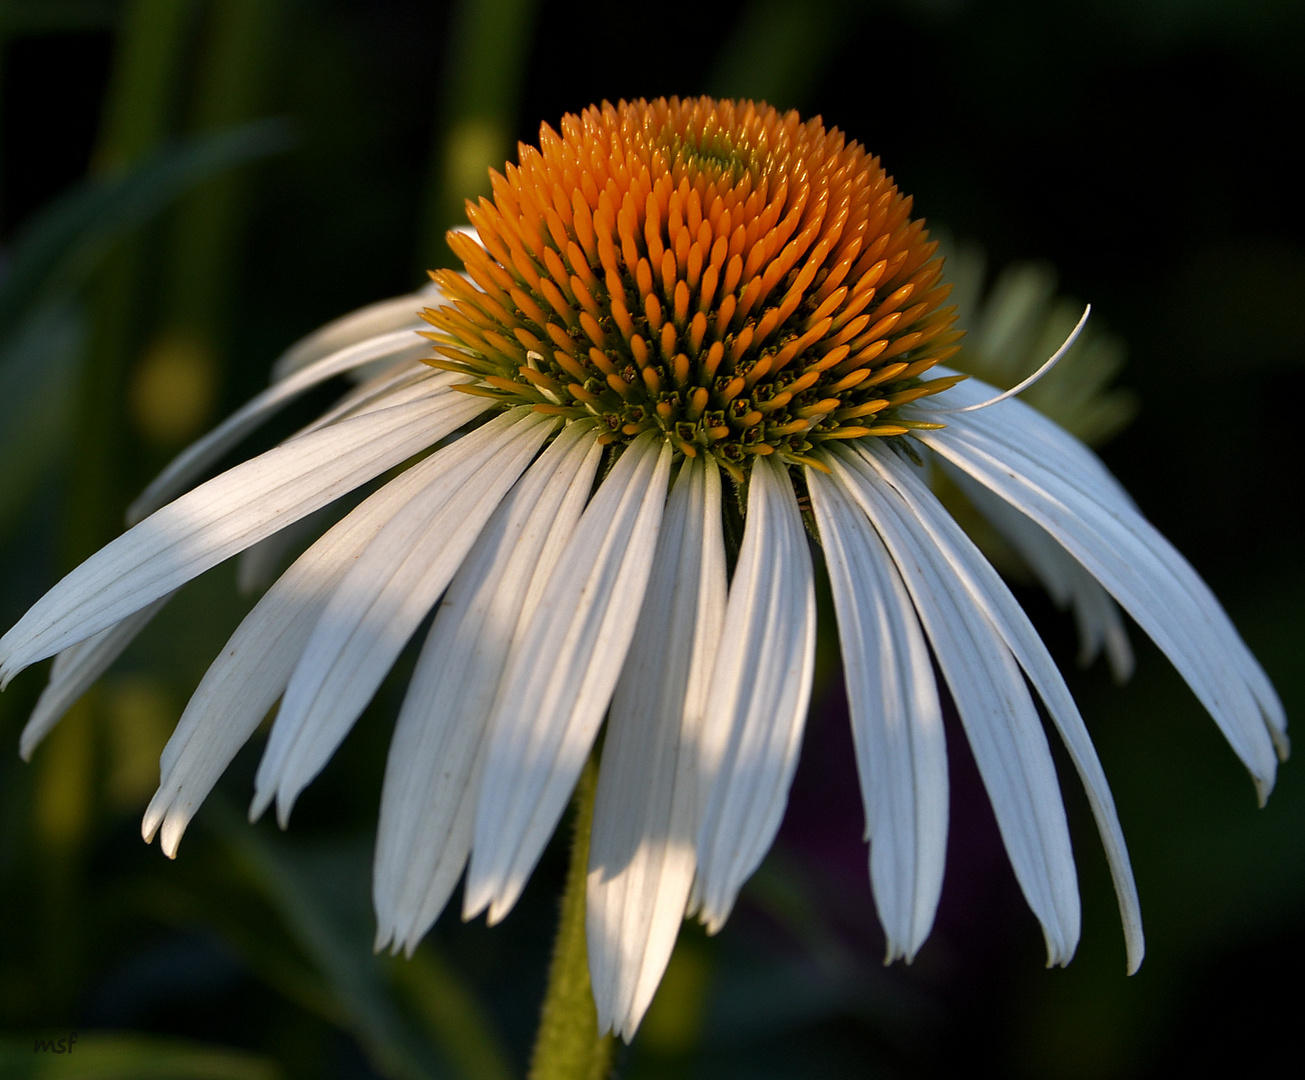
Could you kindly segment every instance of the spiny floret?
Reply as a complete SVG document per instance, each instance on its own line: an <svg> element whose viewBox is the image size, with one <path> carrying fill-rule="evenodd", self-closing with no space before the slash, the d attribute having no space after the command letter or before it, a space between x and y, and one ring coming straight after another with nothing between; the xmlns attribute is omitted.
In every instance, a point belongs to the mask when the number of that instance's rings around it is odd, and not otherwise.
<svg viewBox="0 0 1305 1080"><path fill-rule="evenodd" d="M544 124L538 148L520 145L520 163L491 174L494 197L466 207L479 239L455 230L447 239L468 273L434 272L451 303L426 311L439 358L430 363L476 377L461 389L571 418L598 417L608 441L627 440L656 427L687 457L709 452L738 479L753 455L773 454L797 463L821 440L901 435L915 423L896 416L896 407L953 385L952 378L921 382L920 375L955 352L954 309L941 307L951 287L943 284L936 246L880 163L836 129L757 103L673 98L596 106L562 119L560 134Z"/></svg>

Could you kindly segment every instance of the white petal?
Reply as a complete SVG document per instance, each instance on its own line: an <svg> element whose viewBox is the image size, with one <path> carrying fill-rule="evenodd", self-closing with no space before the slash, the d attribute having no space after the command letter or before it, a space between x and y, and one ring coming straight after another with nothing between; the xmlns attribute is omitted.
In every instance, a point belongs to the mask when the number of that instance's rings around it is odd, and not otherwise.
<svg viewBox="0 0 1305 1080"><path fill-rule="evenodd" d="M445 392L452 385L471 381L468 377L435 369L421 362L400 361L374 377L347 392L328 410L291 437L297 437L338 422L347 417L355 416Z"/></svg>
<svg viewBox="0 0 1305 1080"><path fill-rule="evenodd" d="M981 421L980 426L986 427L994 418L999 428L1008 424L1017 424L1023 436L1033 442L1057 446L1061 455L1070 460L1084 476L1112 493L1114 499L1136 509L1129 493L1092 450L1048 417L1016 397L988 409L962 414L970 423L962 422L961 427L972 427L974 421ZM909 404L905 410L922 420L936 419L928 414L935 408L966 406L987 400L1002 391L974 377L967 377L964 381L948 389L945 402L926 399ZM933 369L939 376L954 376L962 373L940 366Z"/></svg>
<svg viewBox="0 0 1305 1080"><path fill-rule="evenodd" d="M1100 480L1105 468L1081 469L1086 447L1021 403L1013 400L988 411L952 417L947 429L921 433L922 440L939 454L1019 509L1055 537L1111 594L1161 648L1201 700L1253 777L1263 800L1272 786L1276 770L1273 740L1285 754L1285 714L1273 688L1206 585L1179 553L1136 511L1131 502L1118 496L1118 483Z"/></svg>
<svg viewBox="0 0 1305 1080"><path fill-rule="evenodd" d="M877 454L862 456L860 448L838 447L829 452L835 479L863 509L879 533L902 574L950 688L991 802L1015 875L1045 934L1049 964L1069 962L1079 936L1080 908L1068 828L1048 744L1032 700L1010 650L957 573L956 568L918 516L916 506L905 499L898 483L907 466L888 473Z"/></svg>
<svg viewBox="0 0 1305 1080"><path fill-rule="evenodd" d="M333 320L299 341L272 364L272 379L280 381L329 355L371 338L400 331L413 332L428 328L419 316L422 309L431 304L433 297L441 294L428 284L422 290L371 304Z"/></svg>
<svg viewBox="0 0 1305 1080"><path fill-rule="evenodd" d="M285 825L296 796L322 768L373 695L407 641L440 596L488 519L557 423L526 408L508 411L420 463L429 480L381 529L345 575L320 616L289 683L256 778L255 815L276 795L279 821Z"/></svg>
<svg viewBox="0 0 1305 1080"><path fill-rule="evenodd" d="M263 391L172 460L127 510L127 524L135 524L188 488L194 480L270 416L310 388L353 368L382 358L392 360L415 359L430 352L429 342L409 331L362 341L323 358Z"/></svg>
<svg viewBox="0 0 1305 1080"><path fill-rule="evenodd" d="M501 689L491 716L487 757L477 809L473 850L464 899L464 917L471 918L488 906L491 924L509 912L565 807L610 700L643 600L665 502L671 455L668 443L649 433L630 444L612 468L585 511L532 613L524 619L511 649Z"/></svg>
<svg viewBox="0 0 1305 1080"><path fill-rule="evenodd" d="M428 398L445 392L452 383L466 381L463 377L437 371L426 365L402 362L394 369L348 393L331 409L291 437L297 438L345 419ZM270 584L287 553L338 520L347 509L337 504L329 505L268 537L240 553L237 559L237 588L243 595L258 591Z"/></svg>
<svg viewBox="0 0 1305 1080"><path fill-rule="evenodd" d="M785 467L761 456L753 464L749 486L745 531L731 587L721 640L712 676L700 751L699 775L708 792L697 843L699 868L697 891L701 918L713 934L726 920L740 888L763 859L781 822L798 754L812 684L816 625L812 567L804 527Z"/></svg>
<svg viewBox="0 0 1305 1080"><path fill-rule="evenodd" d="M170 598L168 594L95 635L72 646L57 655L52 666L49 680L20 736L20 756L29 761L36 747L68 710L111 665Z"/></svg>
<svg viewBox="0 0 1305 1080"><path fill-rule="evenodd" d="M444 908L468 857L488 718L530 584L537 575L547 578L586 503L602 451L595 426L569 424L520 480L491 519L449 587L418 660L390 745L378 825L373 892L378 921L377 948L390 942L411 952Z"/></svg>
<svg viewBox="0 0 1305 1080"><path fill-rule="evenodd" d="M295 438L349 418L442 393L453 383L466 380L431 368L423 363L400 362L388 371L349 392L331 409L295 434ZM341 515L341 507L333 504L270 536L240 553L237 559L237 588L243 595L259 591L270 584L287 553L311 536L320 534L326 524L333 524Z"/></svg>
<svg viewBox="0 0 1305 1080"><path fill-rule="evenodd" d="M184 830L213 785L283 692L320 615L334 589L379 529L430 480L423 462L399 475L362 503L304 552L250 611L209 668L187 706L161 757L161 785L146 811L142 831L147 843L161 826L161 844L168 857L174 856Z"/></svg>
<svg viewBox="0 0 1305 1080"><path fill-rule="evenodd" d="M1072 606L1079 630L1080 644L1079 664L1087 667L1104 647L1116 682L1126 681L1132 674L1134 659L1120 610L1108 593L1046 530L949 463L945 463L949 475L978 510L1020 555L1061 608Z"/></svg>
<svg viewBox="0 0 1305 1080"><path fill-rule="evenodd" d="M649 1005L675 946L694 875L697 827L695 750L726 605L727 575L721 524L721 485L717 466L709 459L687 459L669 497L642 611L612 700L596 794L587 886L587 928L589 963L600 1031L614 1030L629 1042Z"/></svg>
<svg viewBox="0 0 1305 1080"><path fill-rule="evenodd" d="M351 419L283 445L237 466L175 500L103 548L52 588L0 641L0 687L23 668L91 636L173 590L223 560L320 507L430 445L488 407L488 401L457 393Z"/></svg>
<svg viewBox="0 0 1305 1080"><path fill-rule="evenodd" d="M272 534L241 552L236 558L236 584L238 593L244 596L262 592L276 580L278 574L290 561L290 553L297 548L305 548L313 538L320 538L328 528L344 518L350 508L343 505L347 500L341 499Z"/></svg>
<svg viewBox="0 0 1305 1080"><path fill-rule="evenodd" d="M889 475L898 492L915 513L938 553L946 562L1005 642L1042 698L1084 785L1103 843L1117 894L1125 935L1130 974L1140 966L1144 951L1139 904L1129 858L1109 786L1088 733L1070 693L1039 635L999 576L919 478L889 452L878 446L870 456L879 464L881 475Z"/></svg>
<svg viewBox="0 0 1305 1080"><path fill-rule="evenodd" d="M948 771L941 710L928 649L907 590L887 551L859 508L852 506L835 481L810 468L806 474L828 569L837 616L854 738L870 843L870 869L876 903L888 942L887 961L902 956L912 959L932 927L943 880L948 818Z"/></svg>

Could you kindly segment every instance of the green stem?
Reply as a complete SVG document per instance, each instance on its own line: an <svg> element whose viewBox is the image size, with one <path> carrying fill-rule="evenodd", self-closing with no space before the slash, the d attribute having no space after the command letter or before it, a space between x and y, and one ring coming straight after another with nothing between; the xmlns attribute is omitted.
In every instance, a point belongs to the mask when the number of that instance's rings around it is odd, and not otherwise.
<svg viewBox="0 0 1305 1080"><path fill-rule="evenodd" d="M529 1080L602 1080L609 1074L615 1045L612 1035L599 1035L588 967L585 924L586 891L589 845L598 772L595 758L589 758L573 796L576 809L572 850L544 1003L529 1073Z"/></svg>

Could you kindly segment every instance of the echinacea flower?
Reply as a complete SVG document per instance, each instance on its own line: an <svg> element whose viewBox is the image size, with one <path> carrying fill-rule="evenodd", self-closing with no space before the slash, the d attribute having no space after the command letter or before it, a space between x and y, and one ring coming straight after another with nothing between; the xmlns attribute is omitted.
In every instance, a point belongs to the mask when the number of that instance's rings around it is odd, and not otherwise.
<svg viewBox="0 0 1305 1080"><path fill-rule="evenodd" d="M393 737L380 808L374 886L379 946L413 949L465 874L463 917L507 915L550 837L606 718L587 881L589 960L600 1025L630 1039L653 995L687 910L718 929L776 834L792 780L812 683L816 616L810 533L818 537L834 596L870 845L870 874L890 956L913 957L929 933L941 891L948 815L948 778L936 664L960 714L1018 881L1045 934L1049 963L1068 962L1079 938L1079 900L1065 814L1038 700L1086 786L1118 891L1131 970L1143 955L1136 892L1116 810L1086 727L1042 640L1001 579L930 490L930 471L948 474L1049 579L1069 589L1089 636L1115 633L1121 605L1175 663L1267 796L1286 745L1284 712L1270 684L1210 592L1085 446L1026 405L942 368L958 340L935 246L877 159L836 130L752 103L673 99L595 107L543 131L468 212L475 230L449 234L467 273L438 272L429 291L366 309L318 332L284 358L273 386L173 463L132 508L138 524L62 580L0 641L0 676L57 654L49 685L22 739L25 754L179 585L364 487L367 496L321 535L261 597L201 681L162 757L162 779L143 826L172 855L191 816L238 749L281 699L256 781L253 816L275 802L280 821L334 752L424 618L436 608ZM322 418L278 447L186 490L248 430L307 387L360 368L370 373Z"/></svg>

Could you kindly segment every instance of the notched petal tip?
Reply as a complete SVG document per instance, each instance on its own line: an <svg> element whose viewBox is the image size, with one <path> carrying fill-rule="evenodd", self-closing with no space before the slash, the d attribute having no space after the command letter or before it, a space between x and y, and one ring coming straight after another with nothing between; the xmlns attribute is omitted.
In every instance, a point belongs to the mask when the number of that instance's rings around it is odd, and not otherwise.
<svg viewBox="0 0 1305 1080"><path fill-rule="evenodd" d="M732 900L723 910L709 910L705 903L696 914L705 931L708 936L714 936L718 934L728 920L733 906Z"/></svg>
<svg viewBox="0 0 1305 1080"><path fill-rule="evenodd" d="M166 857L171 860L175 860L177 858L181 836L181 832L179 832L169 840L167 837L161 838L161 849Z"/></svg>
<svg viewBox="0 0 1305 1080"><path fill-rule="evenodd" d="M248 824L255 824L266 811L272 800L274 792L261 789L256 787L247 815Z"/></svg>
<svg viewBox="0 0 1305 1080"><path fill-rule="evenodd" d="M165 809L159 804L160 795L156 794L143 815L141 827L141 834L143 841L147 844L152 843L165 816Z"/></svg>
<svg viewBox="0 0 1305 1080"><path fill-rule="evenodd" d="M1074 957L1078 943L1076 934L1073 940L1058 944L1053 940L1046 927L1043 927L1047 953L1046 969L1050 969L1054 967L1067 967Z"/></svg>
<svg viewBox="0 0 1305 1080"><path fill-rule="evenodd" d="M398 951L398 943L395 939L394 928L378 924L373 944L373 955L379 955L388 949L392 956Z"/></svg>
<svg viewBox="0 0 1305 1080"><path fill-rule="evenodd" d="M283 831L288 829L298 791L291 795L283 789L277 792L276 801L276 819L278 827ZM301 785L298 790L303 790Z"/></svg>

